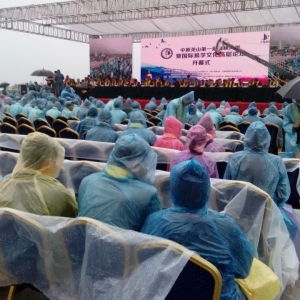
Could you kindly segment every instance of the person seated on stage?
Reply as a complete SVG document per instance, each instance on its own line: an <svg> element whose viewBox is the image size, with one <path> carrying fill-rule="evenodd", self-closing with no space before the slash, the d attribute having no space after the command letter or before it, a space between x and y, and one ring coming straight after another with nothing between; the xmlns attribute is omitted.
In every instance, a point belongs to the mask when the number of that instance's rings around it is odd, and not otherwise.
<svg viewBox="0 0 300 300"><path fill-rule="evenodd" d="M207 204L210 198L211 191L210 180L207 170L197 160L193 159L178 164L173 167L170 174L170 181L171 197L174 207L163 210L152 214L147 218L142 230L143 233L171 240L195 252L199 255L213 264L220 272L222 276L222 281L221 300L247 299L234 279L245 279L249 274L255 253L253 247L245 235L234 220L225 214L208 209Z"/></svg>
<svg viewBox="0 0 300 300"><path fill-rule="evenodd" d="M228 88L229 85L227 79L223 79L222 86L224 88Z"/></svg>
<svg viewBox="0 0 300 300"><path fill-rule="evenodd" d="M171 86L170 85L169 79L167 76L167 78L164 82L164 86L167 87Z"/></svg>
<svg viewBox="0 0 300 300"><path fill-rule="evenodd" d="M134 101L131 106L132 110L131 111L128 115L128 118L130 118L131 114L136 111L138 111L142 113L146 120L148 120L147 114L141 109L141 105L136 101Z"/></svg>
<svg viewBox="0 0 300 300"><path fill-rule="evenodd" d="M173 83L174 87L180 87L180 82L175 78L173 78Z"/></svg>
<svg viewBox="0 0 300 300"><path fill-rule="evenodd" d="M73 111L74 105L74 103L70 101L66 101L65 106L66 107L62 110L62 114L60 115L67 117L65 118L70 118L75 117L75 115Z"/></svg>
<svg viewBox="0 0 300 300"><path fill-rule="evenodd" d="M217 112L216 107L217 106L213 103L210 103L206 110L208 114L209 113L214 124L215 124L217 130L219 128L219 124L222 120L222 118L221 114ZM224 109L223 107L222 110ZM224 104L225 106L225 103Z"/></svg>
<svg viewBox="0 0 300 300"><path fill-rule="evenodd" d="M193 83L193 87L199 87L199 82L197 78L196 77Z"/></svg>
<svg viewBox="0 0 300 300"><path fill-rule="evenodd" d="M69 98L74 99L76 95L75 94L71 92L71 89L69 85L66 85L64 89L63 91L62 89L61 96L61 97L65 98L67 97L71 97Z"/></svg>
<svg viewBox="0 0 300 300"><path fill-rule="evenodd" d="M96 118L98 116L98 112L97 108L93 107L92 107L88 110L87 115L87 117L79 122L77 125L75 130L77 131L80 137L80 139L82 139L84 138L83 133L96 126L97 121Z"/></svg>
<svg viewBox="0 0 300 300"><path fill-rule="evenodd" d="M152 79L152 75L150 71L148 69L147 75L146 73L146 78L150 79L151 81Z"/></svg>
<svg viewBox="0 0 300 300"><path fill-rule="evenodd" d="M161 87L163 84L162 78L156 77L155 83L155 87Z"/></svg>
<svg viewBox="0 0 300 300"><path fill-rule="evenodd" d="M45 117L45 113L46 99L39 99L37 100L36 101L36 106L32 109L30 110L28 118L31 122L33 124L36 119L40 118L46 121L47 121Z"/></svg>
<svg viewBox="0 0 300 300"><path fill-rule="evenodd" d="M89 108L91 107L92 103L87 99L86 99L83 104L79 109L77 114L77 118L79 118L81 120L85 118L87 114Z"/></svg>
<svg viewBox="0 0 300 300"><path fill-rule="evenodd" d="M127 127L120 135L120 137L123 136L127 135L136 134L145 140L151 146L153 146L157 138L156 137L155 133L147 129L146 120L141 112L137 111L130 113L130 120Z"/></svg>
<svg viewBox="0 0 300 300"><path fill-rule="evenodd" d="M242 118L239 114L239 107L235 105L236 106L232 106L230 110L230 114L229 114L224 117L224 121L229 121L237 125L237 124L241 124L239 123L243 122L243 116Z"/></svg>
<svg viewBox="0 0 300 300"><path fill-rule="evenodd" d="M244 117L243 118L243 122L247 122L252 123L257 121L261 121L261 119L262 118L258 117L258 111L256 107L252 107L248 109L248 115Z"/></svg>
<svg viewBox="0 0 300 300"><path fill-rule="evenodd" d="M225 108L226 101L224 100L222 101L221 102L219 108L218 108L215 110L219 113L221 113Z"/></svg>
<svg viewBox="0 0 300 300"><path fill-rule="evenodd" d="M164 125L165 121L168 116L172 116L178 119L184 125L186 122L186 118L188 111L188 106L192 103L194 102L194 91L191 92L179 98L173 100L169 102L162 124Z"/></svg>
<svg viewBox="0 0 300 300"><path fill-rule="evenodd" d="M113 124L119 124L126 119L127 119L127 115L122 109L122 100L118 98L114 101L114 105L112 111L111 109L112 119Z"/></svg>
<svg viewBox="0 0 300 300"><path fill-rule="evenodd" d="M59 174L63 164L65 151L63 147L54 139L42 133L36 132L28 135L23 139L18 160L11 175L0 183L0 207L7 207L35 214L52 216L75 217L77 214L77 205L75 199L70 193L60 182L55 179Z"/></svg>
<svg viewBox="0 0 300 300"><path fill-rule="evenodd" d="M157 100L153 97L152 97L149 102L145 105L145 109L149 110L151 112L157 108L156 101Z"/></svg>
<svg viewBox="0 0 300 300"><path fill-rule="evenodd" d="M283 115L283 112L285 108L286 107L290 104L286 101L282 103L282 107L281 110L278 111L278 115Z"/></svg>
<svg viewBox="0 0 300 300"><path fill-rule="evenodd" d="M78 202L79 210L78 217L89 217L112 225L131 230L140 231L148 215L154 212L161 210L161 203L156 188L153 186L157 161L157 155L152 149L147 142L135 134L122 136L117 140L104 170L101 172L90 175L84 178L79 188Z"/></svg>
<svg viewBox="0 0 300 300"><path fill-rule="evenodd" d="M262 86L262 85L261 81L256 78L255 78L253 82L253 87L255 87Z"/></svg>
<svg viewBox="0 0 300 300"><path fill-rule="evenodd" d="M173 166L183 161L191 160L192 158L196 159L199 163L205 167L208 173L210 178L219 178L216 162L212 158L205 156L204 149L208 139L205 128L200 125L195 125L189 129L187 136L185 147L186 150L180 152L174 155L171 164L170 168L172 169Z"/></svg>
<svg viewBox="0 0 300 300"><path fill-rule="evenodd" d="M204 127L206 131L208 139L204 149L205 152L225 152L225 148L220 143L216 142L213 140L216 136L216 129L214 124L209 113L208 112L204 114L204 115L200 120L197 125L200 125Z"/></svg>
<svg viewBox="0 0 300 300"><path fill-rule="evenodd" d="M165 104L168 104L168 102L163 96L160 103L156 108L156 110L160 110L159 111L163 110Z"/></svg>
<svg viewBox="0 0 300 300"><path fill-rule="evenodd" d="M52 108L46 111L45 115L47 116L48 115L54 119L55 119L59 116L61 116L61 104L59 102L55 102Z"/></svg>
<svg viewBox="0 0 300 300"><path fill-rule="evenodd" d="M254 86L254 82L253 79L249 79L248 82L248 87L253 87Z"/></svg>
<svg viewBox="0 0 300 300"><path fill-rule="evenodd" d="M244 84L241 78L240 78L236 84L237 87L243 87L244 85Z"/></svg>
<svg viewBox="0 0 300 300"><path fill-rule="evenodd" d="M229 79L228 80L228 87L231 88L234 86L235 86L235 79L233 78Z"/></svg>
<svg viewBox="0 0 300 300"><path fill-rule="evenodd" d="M181 151L184 147L182 142L179 139L181 135L182 123L178 120L172 116L170 116L166 118L166 119L164 127L164 135L156 140L155 144L153 145L156 147L172 149Z"/></svg>
<svg viewBox="0 0 300 300"><path fill-rule="evenodd" d="M190 104L192 105L189 105L188 112L186 119L186 123L192 125L192 126L197 124L201 117L197 115L197 109L195 105L194 104Z"/></svg>
<svg viewBox="0 0 300 300"><path fill-rule="evenodd" d="M99 114L97 119L96 126L88 130L85 139L87 140L101 142L106 142L115 143L118 138L118 134L112 129L113 124L112 123L112 117L111 112L105 109L102 109Z"/></svg>

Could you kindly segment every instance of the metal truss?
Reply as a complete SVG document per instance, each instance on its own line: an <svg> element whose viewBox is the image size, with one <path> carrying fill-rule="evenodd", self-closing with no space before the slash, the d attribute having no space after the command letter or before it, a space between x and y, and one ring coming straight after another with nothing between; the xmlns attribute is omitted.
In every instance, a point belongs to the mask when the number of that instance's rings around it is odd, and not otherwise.
<svg viewBox="0 0 300 300"><path fill-rule="evenodd" d="M26 21L9 21L5 22L0 22L0 29L4 29L39 35L72 41L76 42L85 43L89 43L89 36L88 34L75 31L67 29L58 28L50 25L45 25L37 23Z"/></svg>
<svg viewBox="0 0 300 300"><path fill-rule="evenodd" d="M0 10L0 21L4 22L20 20L23 21L40 21L44 24L57 25L113 22L148 19L157 19L184 16L188 16L223 13L281 8L292 7L300 7L300 0L232 0L202 1L188 0L184 1L176 0L76 0L78 1L63 2L7 8Z"/></svg>

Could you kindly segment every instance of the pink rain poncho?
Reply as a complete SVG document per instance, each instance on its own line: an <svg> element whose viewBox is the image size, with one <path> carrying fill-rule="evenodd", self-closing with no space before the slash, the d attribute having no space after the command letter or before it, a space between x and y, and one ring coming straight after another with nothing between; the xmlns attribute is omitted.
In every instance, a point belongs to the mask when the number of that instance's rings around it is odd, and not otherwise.
<svg viewBox="0 0 300 300"><path fill-rule="evenodd" d="M216 130L210 115L209 113L205 113L205 114L200 120L197 125L200 125L204 127L206 131L208 139L207 143L206 143L204 151L207 152L225 152L225 148L221 144L216 142L213 140L216 136ZM186 145L186 149L188 146L188 140L187 138Z"/></svg>
<svg viewBox="0 0 300 300"><path fill-rule="evenodd" d="M184 147L182 143L179 139L181 135L182 123L174 117L170 116L166 118L166 119L164 127L164 135L155 142L154 146L157 147L164 148L173 149L181 151Z"/></svg>
<svg viewBox="0 0 300 300"><path fill-rule="evenodd" d="M204 148L208 140L205 128L200 125L194 125L188 132L187 139L189 142L188 150L186 150L176 154L173 158L171 165L171 169L175 165L181 162L189 160L193 158L197 160L200 164L204 166L208 172L210 178L219 178L216 163L214 160L209 157L205 156L204 152Z"/></svg>

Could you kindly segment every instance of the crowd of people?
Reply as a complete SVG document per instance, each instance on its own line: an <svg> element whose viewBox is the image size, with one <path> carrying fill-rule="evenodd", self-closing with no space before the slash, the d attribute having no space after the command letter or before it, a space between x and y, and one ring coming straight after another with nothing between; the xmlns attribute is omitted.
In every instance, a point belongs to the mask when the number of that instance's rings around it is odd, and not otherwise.
<svg viewBox="0 0 300 300"><path fill-rule="evenodd" d="M8 207L40 215L74 217L79 216L92 218L125 229L137 231L175 241L200 255L215 265L222 275L222 300L247 299L235 280L246 278L250 273L256 250L246 235L232 218L224 213L213 211L207 208L211 192L210 178L219 178L218 170L214 160L204 154L207 152L225 152L224 147L214 140L221 121L226 120L238 124L243 121L251 123L244 136L244 150L234 153L229 160L223 179L245 181L251 183L269 194L281 212L288 231L296 249L300 254L300 244L294 239L300 227L300 219L295 220L289 217L284 208L291 192L286 169L281 157L268 153L271 137L264 123L271 122L285 129L286 149L299 158L300 147L297 141L297 130L300 126L300 100L295 100L292 104L284 103L280 111L273 102L262 114L266 114L262 119L254 101L245 112L239 113L239 108L223 101L217 109L214 103L205 108L204 103L200 98L195 104L194 91L169 102L163 98L159 105L153 97L145 107L147 111L159 111L158 116L164 129L164 134L159 138L146 127L147 115L138 102L127 99L123 104L123 97L119 96L105 104L100 100L91 97L83 100L66 84L58 96L53 94L47 85L38 91L33 88L21 98L18 94L0 96L2 119L3 113L8 112L14 119L19 112L26 115L32 123L37 117L46 120L46 115L56 118L61 115L80 120L76 128L81 138L88 140L116 143L103 171L84 178L79 188L77 203L72 194L56 180L64 160L64 148L52 138L37 132L28 135L23 140L18 161L12 173L0 183L0 207ZM150 146L179 150L173 158L170 168L170 179L171 197L174 207L163 210L157 190L153 185L158 156ZM122 123L126 119L130 119L127 127L120 135L113 130L113 125ZM180 140L182 128L186 122L192 125L188 132L185 144ZM277 116L283 114L283 120Z"/></svg>

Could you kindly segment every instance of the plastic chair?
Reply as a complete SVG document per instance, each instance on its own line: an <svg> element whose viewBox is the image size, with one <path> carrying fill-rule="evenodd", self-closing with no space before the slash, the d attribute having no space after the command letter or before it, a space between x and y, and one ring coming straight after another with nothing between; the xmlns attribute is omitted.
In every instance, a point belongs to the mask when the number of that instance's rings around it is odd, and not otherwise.
<svg viewBox="0 0 300 300"><path fill-rule="evenodd" d="M290 186L291 191L287 204L289 204L295 209L300 209L300 193L299 195L300 187L300 183L298 184L299 180L300 166L300 159L283 159L286 168Z"/></svg>
<svg viewBox="0 0 300 300"><path fill-rule="evenodd" d="M68 128L68 124L65 122L59 119L57 119L53 121L52 126L53 128L56 132L56 136L59 136L59 133L62 129L67 128Z"/></svg>
<svg viewBox="0 0 300 300"><path fill-rule="evenodd" d="M81 160L94 161L99 162L103 157L102 150L99 146L94 144L93 142L87 141L81 141L75 144L73 149L74 151L74 159L77 160Z"/></svg>
<svg viewBox="0 0 300 300"><path fill-rule="evenodd" d="M7 175L12 173L13 170L17 162L17 156L13 155L12 153L6 152L1 152L0 155L0 171L2 178Z"/></svg>
<svg viewBox="0 0 300 300"><path fill-rule="evenodd" d="M59 132L59 136L60 138L71 139L80 139L79 134L75 131L69 128L65 128L63 129Z"/></svg>
<svg viewBox="0 0 300 300"><path fill-rule="evenodd" d="M196 299L207 300L219 300L221 295L222 279L221 274L215 266L198 255L194 254L190 258L178 277L169 293L165 299L168 300ZM134 253L137 261L141 264L148 259L167 248L176 255L180 254L188 250L186 248L174 242L167 240L146 242L136 246Z"/></svg>
<svg viewBox="0 0 300 300"><path fill-rule="evenodd" d="M49 126L54 127L52 125L54 120L55 120L52 116L48 115L45 115L47 122L51 125Z"/></svg>
<svg viewBox="0 0 300 300"><path fill-rule="evenodd" d="M149 121L150 122L154 124L156 126L163 121L159 118L155 116L154 116L150 118Z"/></svg>
<svg viewBox="0 0 300 300"><path fill-rule="evenodd" d="M19 126L18 127L17 129L19 134L23 135L27 135L31 133L35 132L35 129L32 127L26 124L23 124Z"/></svg>
<svg viewBox="0 0 300 300"><path fill-rule="evenodd" d="M18 134L17 128L14 126L8 123L4 122L1 126L1 132L3 133L14 134Z"/></svg>
<svg viewBox="0 0 300 300"><path fill-rule="evenodd" d="M219 131L233 131L240 132L240 131L237 127L229 126L231 125L227 125L225 126L224 126L220 128L219 127Z"/></svg>
<svg viewBox="0 0 300 300"><path fill-rule="evenodd" d="M55 130L54 130L48 126L42 126L38 128L37 131L45 134L51 137L56 137L56 133Z"/></svg>
<svg viewBox="0 0 300 300"><path fill-rule="evenodd" d="M18 125L16 120L11 117L7 116L3 118L3 123L7 123L13 125L14 127L18 127L16 126Z"/></svg>
<svg viewBox="0 0 300 300"><path fill-rule="evenodd" d="M65 122L66 124L68 120L68 118L64 116L59 116L55 119L57 120L61 120Z"/></svg>
<svg viewBox="0 0 300 300"><path fill-rule="evenodd" d="M20 113L16 115L16 118L17 122L20 118L24 118L27 119L27 116L21 113Z"/></svg>
<svg viewBox="0 0 300 300"><path fill-rule="evenodd" d="M191 124L185 123L184 129L187 130L188 130L193 126Z"/></svg>
<svg viewBox="0 0 300 300"><path fill-rule="evenodd" d="M29 126L33 127L33 125L29 119L22 117L20 118L19 118L17 122L19 127L20 125L25 124Z"/></svg>
<svg viewBox="0 0 300 300"><path fill-rule="evenodd" d="M280 130L280 129L277 125L270 123L266 123L265 125L268 130L271 137L271 140L268 152L274 154L274 155L278 155L278 149L279 151L278 142L278 137Z"/></svg>
<svg viewBox="0 0 300 300"><path fill-rule="evenodd" d="M237 125L234 123L230 121L225 121L227 120L220 122L219 124L219 128L221 128L225 126L231 126L237 128Z"/></svg>
<svg viewBox="0 0 300 300"><path fill-rule="evenodd" d="M42 126L49 126L48 122L40 118L36 119L33 123L34 123L34 127L37 129L41 127Z"/></svg>
<svg viewBox="0 0 300 300"><path fill-rule="evenodd" d="M245 135L245 131L246 132L248 128L251 124L250 122L243 122L239 124L238 123L237 127L243 135L244 133Z"/></svg>

